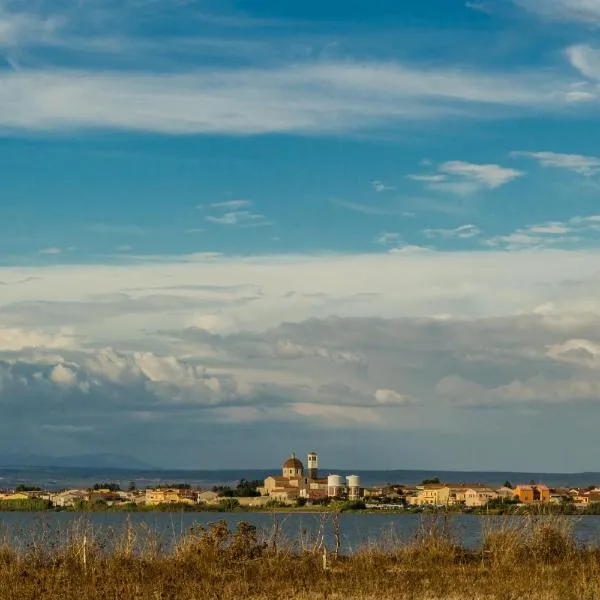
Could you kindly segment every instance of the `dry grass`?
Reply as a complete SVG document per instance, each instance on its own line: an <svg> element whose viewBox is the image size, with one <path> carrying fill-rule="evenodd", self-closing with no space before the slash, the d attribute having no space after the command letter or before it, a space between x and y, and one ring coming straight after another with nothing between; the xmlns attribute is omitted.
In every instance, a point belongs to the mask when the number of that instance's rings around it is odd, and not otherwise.
<svg viewBox="0 0 600 600"><path fill-rule="evenodd" d="M224 522L193 529L171 548L164 548L152 533L129 525L123 531L99 534L82 520L58 539L47 532L24 532L17 542L0 537L0 600L52 600L73 599L124 600L217 599L222 600L282 598L289 599L366 599L457 600L461 599L530 600L600 600L600 554L597 550L579 547L574 543L568 520L555 518L507 519L487 525L481 551L467 551L454 541L445 518L434 518L423 523L413 540L400 540L390 536L380 547L372 544L349 555L336 557L331 547L324 561L324 541L318 536L308 544L296 544L296 551L281 539L277 526L266 536L262 536L250 525L242 523L232 532Z"/></svg>

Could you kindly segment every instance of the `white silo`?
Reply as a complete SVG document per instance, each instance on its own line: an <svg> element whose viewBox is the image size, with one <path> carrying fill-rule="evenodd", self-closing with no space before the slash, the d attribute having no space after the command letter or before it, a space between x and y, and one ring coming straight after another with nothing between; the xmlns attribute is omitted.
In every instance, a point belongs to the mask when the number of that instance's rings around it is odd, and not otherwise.
<svg viewBox="0 0 600 600"><path fill-rule="evenodd" d="M332 498L337 497L341 495L343 489L342 480L341 476L333 474L328 475L328 497Z"/></svg>
<svg viewBox="0 0 600 600"><path fill-rule="evenodd" d="M356 475L347 476L348 492L348 498L351 500L356 500L360 499L361 495L361 484L360 477Z"/></svg>

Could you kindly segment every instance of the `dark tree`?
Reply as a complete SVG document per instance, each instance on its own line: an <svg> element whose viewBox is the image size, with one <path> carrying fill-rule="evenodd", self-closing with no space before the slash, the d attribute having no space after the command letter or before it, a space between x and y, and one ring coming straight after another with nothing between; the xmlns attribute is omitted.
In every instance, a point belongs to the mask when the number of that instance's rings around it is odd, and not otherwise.
<svg viewBox="0 0 600 600"><path fill-rule="evenodd" d="M102 483L98 483L94 484L93 489L94 490L108 489L108 490L112 492L116 492L121 491L119 484L112 482L106 482Z"/></svg>
<svg viewBox="0 0 600 600"><path fill-rule="evenodd" d="M439 477L432 477L434 478L424 479L421 483L421 485L438 484L442 483L441 482Z"/></svg>

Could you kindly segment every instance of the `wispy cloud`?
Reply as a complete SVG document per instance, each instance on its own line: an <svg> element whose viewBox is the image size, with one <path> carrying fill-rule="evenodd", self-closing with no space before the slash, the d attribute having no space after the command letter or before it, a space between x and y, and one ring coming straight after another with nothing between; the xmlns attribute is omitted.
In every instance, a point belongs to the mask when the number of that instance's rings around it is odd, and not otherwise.
<svg viewBox="0 0 600 600"><path fill-rule="evenodd" d="M470 224L466 224L453 229L426 229L422 231L426 238L464 239L468 239L480 236L482 231L476 225Z"/></svg>
<svg viewBox="0 0 600 600"><path fill-rule="evenodd" d="M375 237L373 241L379 245L387 246L394 245L398 245L401 241L402 237L399 233L393 232L382 232Z"/></svg>
<svg viewBox="0 0 600 600"><path fill-rule="evenodd" d="M557 21L578 22L595 26L600 24L600 4L595 0L513 0L517 5L532 13L536 14L544 19Z"/></svg>
<svg viewBox="0 0 600 600"><path fill-rule="evenodd" d="M525 174L515 169L503 167L497 164L476 164L460 161L449 161L440 165L435 173L415 174L408 176L414 180L424 182L427 188L431 190L448 192L459 195L467 195L484 190L494 190Z"/></svg>
<svg viewBox="0 0 600 600"><path fill-rule="evenodd" d="M570 46L567 50L567 56L573 67L580 71L582 75L595 80L600 79L600 50L591 46L584 44Z"/></svg>
<svg viewBox="0 0 600 600"><path fill-rule="evenodd" d="M394 186L391 186L381 181L377 180L372 180L371 184L374 190L377 192L392 191L396 189Z"/></svg>
<svg viewBox="0 0 600 600"><path fill-rule="evenodd" d="M331 204L352 211L375 216L395 216L402 215L404 211L400 208L395 206L381 206L368 204L364 204L334 198L329 200Z"/></svg>
<svg viewBox="0 0 600 600"><path fill-rule="evenodd" d="M62 252L64 251L60 248L56 247L49 247L39 251L39 254L44 255L56 255L64 253Z"/></svg>
<svg viewBox="0 0 600 600"><path fill-rule="evenodd" d="M492 14L492 9L491 4L487 2L481 2L467 1L465 3L465 7L475 11L480 12L487 14Z"/></svg>
<svg viewBox="0 0 600 600"><path fill-rule="evenodd" d="M205 216L205 221L221 225L230 226L235 226L243 228L252 228L273 225L263 214L251 212L250 210L239 210L252 207L253 203L247 200L232 200L230 201L216 202L207 206L217 213ZM187 231L187 233L197 233L203 230L196 229ZM197 208L203 208L201 205Z"/></svg>
<svg viewBox="0 0 600 600"><path fill-rule="evenodd" d="M231 211L218 216L210 215L204 218L206 221L222 225L248 227L258 227L271 225L270 221L267 221L264 215L252 213L248 211Z"/></svg>
<svg viewBox="0 0 600 600"><path fill-rule="evenodd" d="M447 177L445 174L441 174L416 174L408 175L407 177L412 180L417 181L428 183L436 183L446 181Z"/></svg>
<svg viewBox="0 0 600 600"><path fill-rule="evenodd" d="M566 105L571 82L538 70L523 74L471 72L450 67L437 70L391 62L346 62L291 63L280 67L206 68L184 73L150 73L146 71L75 70L59 68L0 73L0 127L6 131L51 131L103 129L158 132L165 134L255 134L280 132L324 134L356 131L401 121L480 116L495 117L508 111L537 109L562 110Z"/></svg>
<svg viewBox="0 0 600 600"><path fill-rule="evenodd" d="M225 209L232 210L239 210L250 206L253 204L247 200L232 200L226 201L213 203L208 206L211 208Z"/></svg>
<svg viewBox="0 0 600 600"><path fill-rule="evenodd" d="M485 241L486 245L493 247L500 247L510 250L517 250L558 246L570 246L581 243L589 243L595 240L597 232L600 232L600 215L591 215L587 216L576 216L566 221L552 221L536 224L521 228L507 235L493 237Z"/></svg>
<svg viewBox="0 0 600 600"><path fill-rule="evenodd" d="M510 154L514 157L525 157L537 160L541 166L546 167L566 169L588 177L597 174L600 170L600 158L575 154L564 154L552 152L533 152L515 151Z"/></svg>
<svg viewBox="0 0 600 600"><path fill-rule="evenodd" d="M10 48L33 43L39 44L52 39L65 23L64 18L57 16L43 17L33 11L22 10L16 11L17 3L9 2L0 2L0 47Z"/></svg>

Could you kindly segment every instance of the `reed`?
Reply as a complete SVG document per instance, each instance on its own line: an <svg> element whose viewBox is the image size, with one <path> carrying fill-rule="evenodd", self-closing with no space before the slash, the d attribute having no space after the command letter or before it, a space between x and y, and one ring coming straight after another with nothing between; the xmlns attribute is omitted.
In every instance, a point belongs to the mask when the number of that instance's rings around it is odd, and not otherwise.
<svg viewBox="0 0 600 600"><path fill-rule="evenodd" d="M372 542L345 554L342 547L336 557L336 538L327 545L322 535L310 540L284 540L277 524L262 533L248 523L240 523L233 530L223 521L191 528L166 548L150 530L128 523L122 530L96 531L83 519L64 531L54 531L47 527L0 538L0 599L5 600L65 600L75 598L110 600L178 600L217 599L222 600L284 598L293 600L326 599L493 600L600 600L600 550L580 546L573 539L571 521L564 517L538 517L486 521L482 548L468 551L456 541L446 518L439 516L424 519L413 539L401 539L392 533L379 545Z"/></svg>

